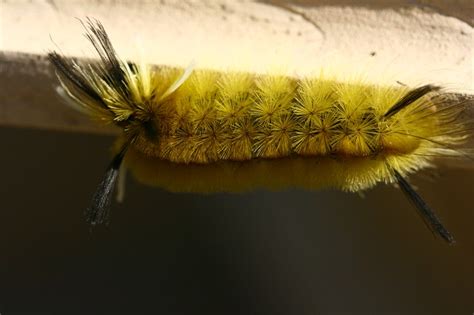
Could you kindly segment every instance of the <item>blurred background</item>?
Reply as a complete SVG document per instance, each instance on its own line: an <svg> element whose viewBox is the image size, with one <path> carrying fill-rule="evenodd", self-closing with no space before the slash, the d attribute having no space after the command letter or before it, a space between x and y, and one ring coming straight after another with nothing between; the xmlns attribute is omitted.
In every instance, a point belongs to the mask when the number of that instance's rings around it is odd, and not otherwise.
<svg viewBox="0 0 474 315"><path fill-rule="evenodd" d="M66 54L88 56L82 30L75 17L93 16L103 21L118 49L128 56L131 38L142 37L144 45L156 45L154 59L166 64L186 66L193 57L202 57L205 65L216 61L215 56L226 56L220 67L240 56L233 51L240 46L249 49L242 59L303 61L314 62L314 67L335 59L369 69L367 76L378 76L389 63L396 78L406 83L413 71L430 77L430 82L447 81L472 92L472 4L468 1L386 1L159 1L0 1L0 163L2 167L0 189L0 315L25 314L355 314L470 314L474 312L474 171L472 162L443 164L439 169L420 173L410 179L458 241L453 247L431 234L409 201L394 187L381 185L361 196L334 191L313 192L293 189L279 192L258 191L239 194L176 194L138 184L128 177L124 203L112 205L111 225L90 230L82 215L109 161L114 130L99 128L61 102L54 91L57 82L44 54L50 49L64 48Z"/></svg>

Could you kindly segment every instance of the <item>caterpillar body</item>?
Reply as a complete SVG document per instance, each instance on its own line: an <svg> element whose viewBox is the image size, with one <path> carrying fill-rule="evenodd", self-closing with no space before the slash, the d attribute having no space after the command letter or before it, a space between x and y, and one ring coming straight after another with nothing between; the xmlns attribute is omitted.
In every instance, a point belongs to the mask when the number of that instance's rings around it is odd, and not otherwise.
<svg viewBox="0 0 474 315"><path fill-rule="evenodd" d="M370 188L380 182L397 184L414 204L432 231L451 243L455 240L435 214L408 183L405 177L419 170L431 166L436 157L466 157L470 153L461 147L469 135L469 125L473 123L461 117L466 104L459 102L446 104L446 95L440 87L430 84L411 89L405 86L390 87L359 83L346 83L323 77L294 78L288 76L159 67L123 61L117 55L103 26L97 21L87 20L86 35L97 51L101 59L99 63L81 64L52 51L49 56L61 85L62 94L94 119L119 126L123 131L116 144L116 153L86 212L88 221L93 225L107 222L111 197L119 170L123 163L139 181L174 191L214 192L219 191L241 191L256 188L280 189L287 187L299 187L308 189L333 188L354 192Z"/></svg>

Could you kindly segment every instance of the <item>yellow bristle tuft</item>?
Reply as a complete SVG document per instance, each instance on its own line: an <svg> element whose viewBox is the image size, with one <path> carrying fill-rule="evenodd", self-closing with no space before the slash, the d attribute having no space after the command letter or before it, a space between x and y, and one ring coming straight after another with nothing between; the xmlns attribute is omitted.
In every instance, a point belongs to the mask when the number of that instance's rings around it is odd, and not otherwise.
<svg viewBox="0 0 474 315"><path fill-rule="evenodd" d="M275 119L284 114L287 109L291 106L296 84L293 80L288 77L280 76L265 76L257 78L256 82L257 90L255 93L255 102L253 107L252 105L251 113L254 118L256 123L266 127Z"/></svg>
<svg viewBox="0 0 474 315"><path fill-rule="evenodd" d="M250 91L254 90L254 84L255 84L253 76L247 73L231 73L223 76L219 82L218 81L220 93L216 103L217 119L222 121L224 127L228 127L238 123L242 124L254 100L250 92Z"/></svg>

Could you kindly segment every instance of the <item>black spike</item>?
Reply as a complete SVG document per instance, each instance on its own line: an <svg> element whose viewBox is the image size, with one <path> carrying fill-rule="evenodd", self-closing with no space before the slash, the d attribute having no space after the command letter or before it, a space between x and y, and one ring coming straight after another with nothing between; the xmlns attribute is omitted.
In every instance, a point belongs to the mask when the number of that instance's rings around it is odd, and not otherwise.
<svg viewBox="0 0 474 315"><path fill-rule="evenodd" d="M383 117L386 118L390 117L397 113L404 108L429 93L440 90L440 87L432 85L425 85L418 88L414 89L409 92L386 112Z"/></svg>
<svg viewBox="0 0 474 315"><path fill-rule="evenodd" d="M398 172L394 170L394 174L399 186L404 193L407 197L415 206L417 210L420 214L423 220L430 230L435 233L441 237L450 244L454 244L455 242L454 238L448 230L444 227L439 218L434 212L414 189Z"/></svg>
<svg viewBox="0 0 474 315"><path fill-rule="evenodd" d="M125 73L121 66L119 59L104 27L99 21L88 19L87 22L87 26L83 24L87 31L86 36L92 44L99 55L104 65L104 71L101 71L101 75L107 82L113 86L124 95L127 96L129 93L125 77Z"/></svg>
<svg viewBox="0 0 474 315"><path fill-rule="evenodd" d="M108 224L110 215L110 211L111 197L115 187L120 167L128 148L133 140L125 143L118 154L113 159L109 165L102 180L99 185L94 194L90 205L85 212L86 221L93 226L101 224Z"/></svg>
<svg viewBox="0 0 474 315"><path fill-rule="evenodd" d="M56 52L50 52L48 55L50 61L55 68L59 76L66 78L76 88L84 93L88 96L93 100L96 101L106 107L106 106L103 100L93 87L89 84L82 73L76 69L76 66L73 61L66 58L60 55Z"/></svg>

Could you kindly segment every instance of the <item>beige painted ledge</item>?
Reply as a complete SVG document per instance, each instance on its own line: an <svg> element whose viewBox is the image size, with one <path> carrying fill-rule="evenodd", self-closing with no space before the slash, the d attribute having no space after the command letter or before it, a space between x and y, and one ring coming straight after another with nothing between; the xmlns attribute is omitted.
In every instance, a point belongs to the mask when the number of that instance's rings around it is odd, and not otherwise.
<svg viewBox="0 0 474 315"><path fill-rule="evenodd" d="M348 76L361 75L369 81L392 85L397 81L415 85L428 82L444 84L454 91L470 94L474 91L473 74L473 33L470 1L451 1L448 7L441 1L343 1L313 1L305 0L283 1L236 1L232 0L198 1L165 0L152 2L146 1L63 1L55 0L12 1L2 0L1 4L0 55L0 125L89 132L114 133L114 129L98 126L65 105L54 91L57 82L45 57L48 50L60 48L65 54L78 57L93 57L93 50L82 35L83 30L77 18L92 17L101 20L106 27L120 55L126 58L140 57L157 64L186 67L193 60L201 67L245 70L259 72L278 70L289 74L302 76L317 72L322 68Z"/></svg>

